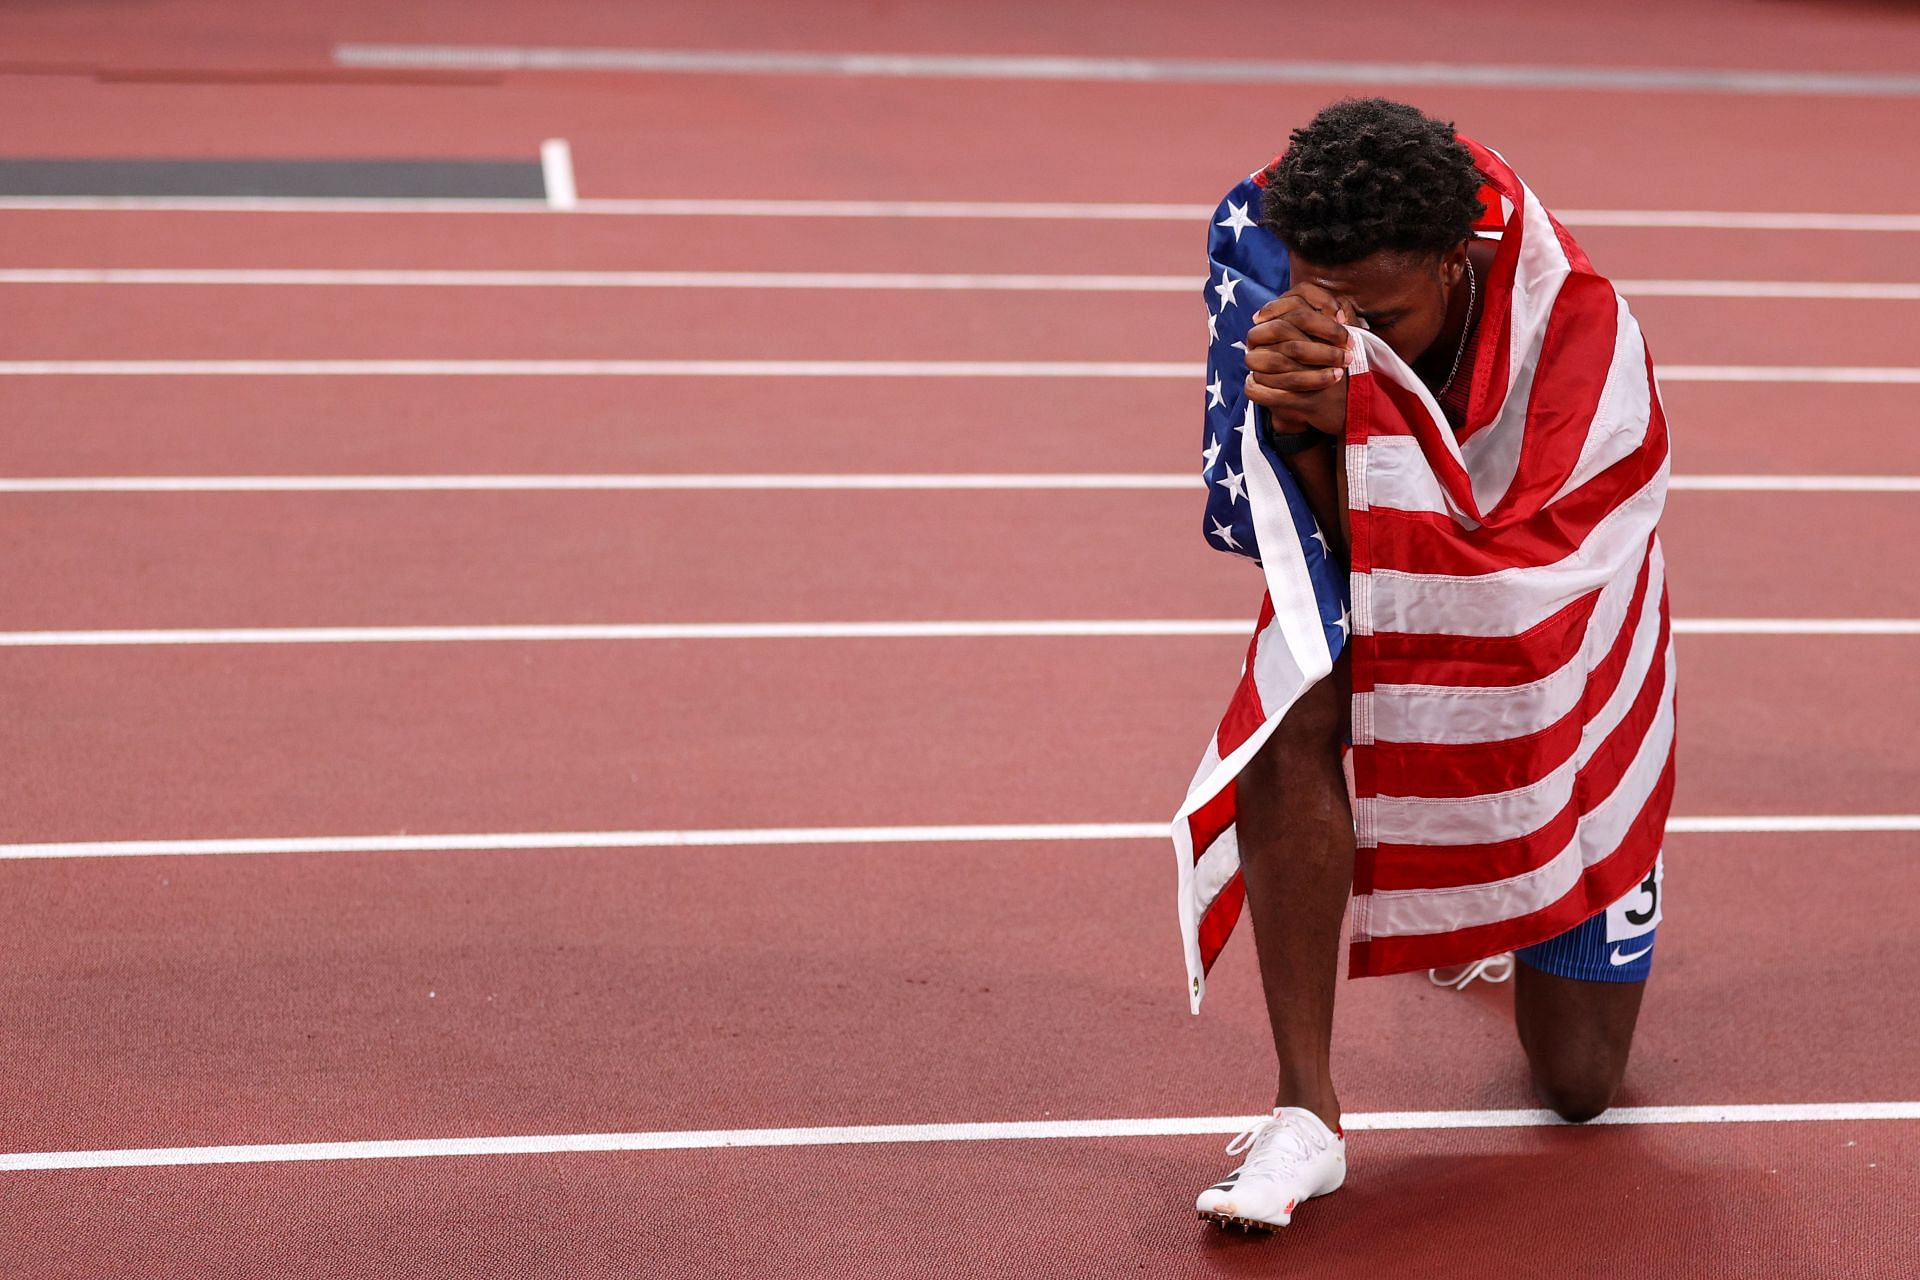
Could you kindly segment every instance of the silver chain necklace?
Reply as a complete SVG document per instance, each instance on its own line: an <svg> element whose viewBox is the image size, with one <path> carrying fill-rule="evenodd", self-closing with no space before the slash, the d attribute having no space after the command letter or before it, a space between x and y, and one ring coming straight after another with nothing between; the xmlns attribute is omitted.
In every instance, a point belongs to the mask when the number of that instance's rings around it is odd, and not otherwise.
<svg viewBox="0 0 1920 1280"><path fill-rule="evenodd" d="M1470 289L1468 315L1463 324L1462 332L1448 377L1439 389L1438 396L1444 396L1450 388L1459 368L1473 325L1473 310L1477 300L1477 283L1474 268L1470 258L1467 258L1467 270Z"/></svg>

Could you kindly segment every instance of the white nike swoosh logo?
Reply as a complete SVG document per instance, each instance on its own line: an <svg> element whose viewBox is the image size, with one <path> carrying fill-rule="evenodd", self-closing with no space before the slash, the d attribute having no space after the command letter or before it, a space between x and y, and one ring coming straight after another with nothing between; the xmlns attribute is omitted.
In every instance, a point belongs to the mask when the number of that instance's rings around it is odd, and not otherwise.
<svg viewBox="0 0 1920 1280"><path fill-rule="evenodd" d="M1623 954L1617 951L1610 954L1609 959L1611 964L1615 966L1625 965L1650 953L1653 948L1649 946L1643 950L1629 954Z"/></svg>

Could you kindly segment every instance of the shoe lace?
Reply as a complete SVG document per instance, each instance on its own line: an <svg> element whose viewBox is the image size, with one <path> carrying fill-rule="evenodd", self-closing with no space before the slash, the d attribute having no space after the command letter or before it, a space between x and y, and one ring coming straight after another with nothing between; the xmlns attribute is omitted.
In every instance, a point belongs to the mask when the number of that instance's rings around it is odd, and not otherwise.
<svg viewBox="0 0 1920 1280"><path fill-rule="evenodd" d="M1445 969L1431 969L1427 972L1432 985L1462 990L1477 978L1495 984L1509 980L1514 973L1515 959L1512 953L1503 953L1471 963L1455 973Z"/></svg>
<svg viewBox="0 0 1920 1280"><path fill-rule="evenodd" d="M1287 1171L1328 1146L1329 1140L1322 1136L1305 1132L1286 1118L1268 1115L1237 1135L1224 1147L1228 1155L1248 1153L1240 1168L1247 1173L1277 1174Z"/></svg>

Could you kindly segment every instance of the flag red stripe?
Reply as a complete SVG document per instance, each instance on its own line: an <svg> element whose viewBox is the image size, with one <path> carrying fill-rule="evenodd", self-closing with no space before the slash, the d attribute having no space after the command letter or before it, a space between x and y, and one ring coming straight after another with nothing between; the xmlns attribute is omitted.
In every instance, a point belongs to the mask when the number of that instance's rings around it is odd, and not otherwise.
<svg viewBox="0 0 1920 1280"><path fill-rule="evenodd" d="M1439 934L1390 936L1357 941L1350 948L1349 977L1359 978L1456 965L1541 942L1575 926L1618 899L1647 876L1661 847L1674 784L1674 754L1671 748L1659 778L1622 843L1603 860L1587 868L1576 888L1546 909L1508 920Z"/></svg>
<svg viewBox="0 0 1920 1280"><path fill-rule="evenodd" d="M1598 525L1622 503L1655 479L1666 459L1664 418L1649 422L1648 437L1642 446L1555 502L1535 520L1467 529L1446 513L1375 508L1370 510L1372 569L1466 577L1555 564L1578 552Z"/></svg>
<svg viewBox="0 0 1920 1280"><path fill-rule="evenodd" d="M1564 656L1578 648L1602 591L1598 588L1572 601L1525 632L1515 636L1438 636L1415 633L1384 633L1365 638L1365 647L1370 651L1369 680L1363 687L1356 662L1355 691L1370 690L1378 684L1426 684L1442 686L1491 687L1527 683L1553 671Z"/></svg>
<svg viewBox="0 0 1920 1280"><path fill-rule="evenodd" d="M1537 368L1551 371L1551 376L1536 376L1528 396L1521 451L1513 481L1484 522L1495 525L1530 520L1552 500L1573 472L1600 409L1617 342L1618 297L1610 283L1601 277L1575 272L1562 281L1549 316Z"/></svg>
<svg viewBox="0 0 1920 1280"><path fill-rule="evenodd" d="M1223 948L1236 923L1244 901L1245 891L1243 876L1237 870L1200 917L1198 934L1203 974L1210 971L1215 959Z"/></svg>
<svg viewBox="0 0 1920 1280"><path fill-rule="evenodd" d="M1572 837L1578 819L1614 793L1637 754L1666 696L1666 651L1671 639L1663 601L1660 639L1656 657L1625 716L1577 773L1569 800L1558 813L1537 831L1498 841L1446 846L1384 842L1377 845L1373 884L1383 889L1420 889L1484 883L1519 875L1542 866L1558 854ZM1374 753L1382 762L1396 754L1391 746L1381 746ZM1433 785L1430 779L1421 778L1417 786ZM1429 794L1418 788L1409 794Z"/></svg>

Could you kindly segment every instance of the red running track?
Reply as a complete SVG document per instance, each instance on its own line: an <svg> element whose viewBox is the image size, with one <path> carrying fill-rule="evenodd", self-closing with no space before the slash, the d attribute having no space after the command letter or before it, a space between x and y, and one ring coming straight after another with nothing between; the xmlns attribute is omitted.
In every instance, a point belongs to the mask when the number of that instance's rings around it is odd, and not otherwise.
<svg viewBox="0 0 1920 1280"><path fill-rule="evenodd" d="M75 210L0 209L10 267L588 270L821 271L1162 275L1194 274L1193 306L1206 265L1204 228L1198 215L1218 201L1219 191L1197 190L1185 197L1197 216L1177 221L891 217L862 218L669 216L579 213L558 220L546 215L416 212L219 212L97 209ZM1616 278L1911 282L1920 272L1906 235L1877 232L1576 226L1569 228L1601 271ZM1558 210L1575 210L1554 192L1540 193ZM1603 209L1637 208L1621 196L1604 203ZM1095 193L1095 201L1124 201L1125 192Z"/></svg>
<svg viewBox="0 0 1920 1280"><path fill-rule="evenodd" d="M1130 842L2 861L0 1149L19 1150L668 1128L1235 1113L1264 1100L1271 1064L1248 938L1228 950L1200 1020L1181 997L1167 846ZM1213 1236L1185 1215L1191 1191L1227 1166L1217 1138L947 1144L0 1174L6 1275L899 1275L1570 1274L1911 1275L1919 1253L1914 1122L1355 1134L1355 1182L1278 1241ZM1239 660L1238 640L1198 639L576 643L10 650L0 669L0 837L8 841L902 823L1157 821L1170 814ZM1190 493L760 495L717 523L693 495L6 496L4 628L1247 613L1251 575L1203 551ZM130 13L43 9L0 16L8 59L109 66L111 75L0 76L16 154L528 155L546 136L572 139L585 195L777 197L1207 202L1336 88L509 75L461 84L327 71L333 40L445 40L446 13L344 3L300 16L177 0ZM1197 386L1029 381L0 378L0 449L18 474L712 471L1190 471ZM1182 359L1199 355L1195 295L1145 297L637 294L10 287L7 356L730 355ZM1628 1087L1628 1104L1912 1100L1914 840L1910 833L1674 836L1668 925ZM6 265L1181 272L1198 265L1198 229L1181 224L0 212ZM1440 91L1419 98L1503 147L1555 207L1907 211L1912 175L1874 148L1913 131L1915 100ZM1683 637L1682 814L1848 814L1912 809L1915 638ZM466 7L460 39L547 43L1226 55L1193 7L1012 12L925 5L829 12L750 7ZM1668 527L1680 615L1913 616L1909 497L1677 493ZM1526 61L1669 62L1907 69L1912 20L1883 8L1747 10L1683 0L1649 26L1564 6L1483 6L1442 30L1377 13L1372 56ZM1506 1108L1528 1102L1503 991L1438 992L1417 976L1347 986L1338 1019L1343 1090L1352 1110ZM1681 473L1920 472L1912 387L1669 385ZM1906 304L1646 301L1639 310L1666 362L1909 364ZM1914 281L1909 235L1582 231L1617 277ZM1330 16L1234 15L1247 41L1345 51ZM244 73L222 84L154 74L180 66Z"/></svg>
<svg viewBox="0 0 1920 1280"><path fill-rule="evenodd" d="M37 554L0 562L0 617L8 630L143 628L1130 618L1226 619L1250 616L1263 588L1256 568L1205 549L1196 481L1192 489L971 491L82 494L20 494L0 508L0 537L33 541ZM1920 504L1911 493L1687 492L1673 494L1663 528L1679 617L1920 618L1920 579L1905 571L1920 530ZM1863 548L1861 526L1884 532Z"/></svg>
<svg viewBox="0 0 1920 1280"><path fill-rule="evenodd" d="M8 285L20 337L8 354L14 359L585 359L1159 361L1184 359L1206 339L1198 275L1189 294L1006 293L995 291L870 291L316 287L308 288L82 285ZM1910 301L1740 300L1655 297L1631 301L1658 360L1674 364L1898 366L1911 363L1914 353L1904 322L1918 304ZM880 392L911 403L912 382ZM755 386L742 394L764 398L769 389Z"/></svg>
<svg viewBox="0 0 1920 1280"><path fill-rule="evenodd" d="M1090 382L1074 379L798 379L780 382L694 378L556 378L0 377L0 441L21 475L119 475L818 472L1198 472L1204 391L1181 380ZM1681 473L1920 474L1920 431L1910 429L1917 393L1910 386L1683 383L1662 387ZM734 459L712 445L707 432L758 411L749 456ZM1207 560L1184 532L1178 550L1196 564ZM877 430L876 405L889 416Z"/></svg>
<svg viewBox="0 0 1920 1280"><path fill-rule="evenodd" d="M1161 821L1171 817L1229 692L1246 645L1234 637L663 641L43 649L12 650L3 672L10 717L0 723L0 754L19 763L0 777L0 810L10 841L510 831L601 830L1025 822ZM1682 637L1679 813L1702 815L1911 813L1909 741L1920 708L1910 671L1920 637Z"/></svg>

